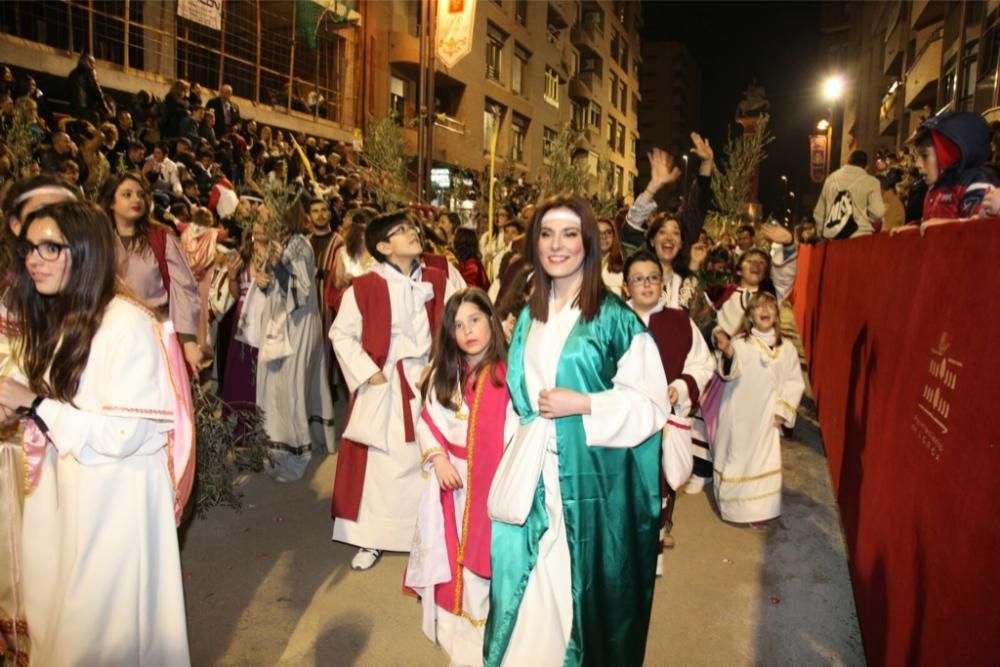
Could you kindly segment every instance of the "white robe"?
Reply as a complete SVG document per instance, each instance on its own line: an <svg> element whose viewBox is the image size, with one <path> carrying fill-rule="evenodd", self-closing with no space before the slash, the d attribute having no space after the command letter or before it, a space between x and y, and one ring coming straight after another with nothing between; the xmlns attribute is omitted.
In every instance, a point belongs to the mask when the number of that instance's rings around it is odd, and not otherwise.
<svg viewBox="0 0 1000 667"><path fill-rule="evenodd" d="M384 263L371 268L387 281L392 316L390 342L386 363L380 368L363 349L361 343L362 319L352 286L345 292L336 318L329 333L338 362L350 392L357 393L353 410L364 414L367 408L365 401L369 389L368 380L380 370L386 378L388 415L372 426L381 431L387 448L369 447L362 496L357 520L335 519L332 539L361 547L406 552L411 548L418 503L423 487L420 471L420 450L414 441L406 442L401 383L396 362L402 360L403 375L415 394L408 407L415 427L419 420L420 398L417 389L421 374L429 362L432 339L425 303L434 296L430 283L420 282L420 268L410 278ZM446 284L445 300L452 291Z"/></svg>
<svg viewBox="0 0 1000 667"><path fill-rule="evenodd" d="M447 456L460 475L463 487L452 491L456 523L460 528L463 524L468 480L468 461L442 451L441 446L422 417L416 428L424 468L427 474L420 502L416 527L406 575L406 585L411 586L420 594L423 614L422 625L425 636L442 647L448 655L452 665L477 666L482 664L484 633L489 607L490 581L463 567L462 574L462 617L451 613L436 604L434 586L451 580L451 571L448 557L440 495L440 487L433 464L433 456ZM463 449L467 442L469 405L460 406L461 417L435 400L433 390L425 403L428 416L447 441ZM519 419L509 401L503 423L505 444L511 441ZM488 494L489 489L481 489L477 493Z"/></svg>
<svg viewBox="0 0 1000 667"><path fill-rule="evenodd" d="M693 377L700 392L703 392L709 381L715 372L716 362L703 337L694 322L688 317L692 335L692 343L686 355L682 372ZM678 399L672 406L671 410L673 414L686 417L690 414L692 403L687 383L679 377L669 384L669 388L675 388L678 394ZM648 327L650 317L666 307L666 298L662 296L655 306L645 314L636 312ZM635 310L634 301L628 300L627 305Z"/></svg>
<svg viewBox="0 0 1000 667"><path fill-rule="evenodd" d="M333 451L335 444L333 404L325 369L326 350L323 341L323 327L312 247L302 235L292 235L282 253L281 266L287 277L287 283L282 286L276 274L267 288L262 327L268 339L272 339L276 330L288 340L287 356L267 361L258 357L256 378L257 402L265 416L264 424L268 437L275 445L271 450L272 463L268 465L268 473L275 479L283 482L301 479L313 452Z"/></svg>
<svg viewBox="0 0 1000 667"><path fill-rule="evenodd" d="M570 556L560 492L558 453L556 449L554 421L543 432L547 442L542 473L549 526L538 544L538 560L529 577L510 641L502 664L510 667L562 665L565 656L573 621ZM667 385L655 343L647 333L635 337L628 350L619 361L611 390L591 395L591 414L581 416L588 446L635 446L663 427L668 416ZM556 387L555 379L561 351L580 314L579 309L567 305L559 312L550 300L548 323L533 321L525 344L524 369L528 395L533 409L537 410L537 397L542 389Z"/></svg>
<svg viewBox="0 0 1000 667"><path fill-rule="evenodd" d="M164 354L151 316L135 305L117 297L108 306L95 336L75 400L76 407L49 399L37 409L51 436L38 486L25 500L22 548L27 616L33 645L32 664L65 667L98 665L173 666L190 664L174 508L174 487L167 467L166 434L172 427L172 391Z"/></svg>
<svg viewBox="0 0 1000 667"><path fill-rule="evenodd" d="M788 340L773 350L756 336L733 338L734 355L729 373L723 373L724 367L720 358L720 375L726 380L714 449L714 492L723 520L744 523L763 521L777 517L781 512L782 471L780 433L774 419L778 415L789 428L794 425L797 407L805 388L797 351Z"/></svg>

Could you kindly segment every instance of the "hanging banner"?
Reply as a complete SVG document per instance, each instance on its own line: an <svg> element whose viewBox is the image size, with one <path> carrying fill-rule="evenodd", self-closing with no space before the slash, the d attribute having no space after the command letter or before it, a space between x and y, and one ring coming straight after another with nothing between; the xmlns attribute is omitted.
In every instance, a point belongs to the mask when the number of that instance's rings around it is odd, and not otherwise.
<svg viewBox="0 0 1000 667"><path fill-rule="evenodd" d="M177 14L181 17L215 30L221 30L222 24L222 4L223 0L178 0L178 5Z"/></svg>
<svg viewBox="0 0 1000 667"><path fill-rule="evenodd" d="M437 37L437 57L445 67L452 67L460 60L471 52L474 26L474 19L476 0L438 0L437 27L436 31Z"/></svg>
<svg viewBox="0 0 1000 667"><path fill-rule="evenodd" d="M826 177L826 173L828 157L828 135L824 134L814 134L810 136L810 171L811 179L815 184L823 183Z"/></svg>

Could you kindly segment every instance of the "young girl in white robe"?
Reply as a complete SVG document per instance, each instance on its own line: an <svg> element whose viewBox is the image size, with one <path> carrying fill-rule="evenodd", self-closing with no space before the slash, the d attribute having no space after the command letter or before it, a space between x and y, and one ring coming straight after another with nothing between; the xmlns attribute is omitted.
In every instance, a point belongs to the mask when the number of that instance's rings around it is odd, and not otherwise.
<svg viewBox="0 0 1000 667"><path fill-rule="evenodd" d="M482 665L484 625L489 609L490 548L491 528L486 508L488 495L504 446L517 424L506 385L506 346L501 325L484 290L469 287L452 296L445 307L430 375L425 390L426 398L416 430L425 470L430 472L419 506L416 528L404 583L422 598L424 634L444 649L453 665Z"/></svg>
<svg viewBox="0 0 1000 667"><path fill-rule="evenodd" d="M715 332L717 346L720 351L719 373L726 382L722 400L714 451L714 493L722 518L727 521L762 527L765 522L779 516L781 512L782 472L780 426L794 427L796 411L804 389L798 354L793 345L781 340L777 301L773 294L759 291L751 298L742 333L731 339L723 332Z"/></svg>

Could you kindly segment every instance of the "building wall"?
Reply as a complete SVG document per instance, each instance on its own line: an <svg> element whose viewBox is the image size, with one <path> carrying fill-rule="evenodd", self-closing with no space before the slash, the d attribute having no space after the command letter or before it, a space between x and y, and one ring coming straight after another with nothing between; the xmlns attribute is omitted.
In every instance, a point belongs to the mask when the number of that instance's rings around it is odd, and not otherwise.
<svg viewBox="0 0 1000 667"><path fill-rule="evenodd" d="M638 94L638 73L634 62L638 52L639 6L634 3L605 2L481 0L476 5L472 51L450 68L437 61L435 69L436 110L432 148L435 164L479 172L488 166L489 140L485 115L488 108L500 109L497 155L501 166L511 158L515 125L525 129L522 155L511 163L510 170L533 181L542 173L544 134L573 122L573 104L579 100L581 76L578 72L581 52L596 52L601 62L600 80L605 84L613 76L627 88L625 111L611 106L607 85L600 85L590 98L601 106L601 127L595 132L584 129L578 152L579 159L604 158L621 171L623 195L630 196L636 169L632 137L638 137L638 119L631 97ZM411 151L416 152L417 131L410 126L417 115L417 90L420 73L418 16L421 4L413 0L368 3L370 40L388 46L386 59L372 61L371 90L372 113L377 118L389 112L393 87L404 92L403 100L397 100ZM500 43L500 68L496 78L487 76L487 52L492 40ZM607 118L613 118L626 135L621 151L608 145ZM611 60L611 41L615 31L628 51L627 68ZM584 32L582 25L585 14L603 13L603 30ZM558 74L558 99L546 99L546 68ZM513 65L518 54L524 58L520 92L515 91ZM519 11L524 11L523 25L518 19ZM623 10L624 23L615 10Z"/></svg>
<svg viewBox="0 0 1000 667"><path fill-rule="evenodd" d="M842 157L855 147L872 152L880 149L899 150L925 118L941 111L955 109L986 112L996 104L998 54L1000 50L1000 2L918 0L881 3L844 3L849 16L848 47L843 67L848 79L848 90L844 100Z"/></svg>
<svg viewBox="0 0 1000 667"><path fill-rule="evenodd" d="M0 4L0 37L5 61L24 69L65 77L75 66L79 53L86 48L95 56L102 87L132 94L146 88L161 97L178 76L201 84L208 91L216 91L224 82L232 85L243 116L263 123L336 139L350 139L356 123L358 79L355 66L359 28L338 23L328 14L315 13L317 49L312 49L296 24L296 4L291 0L228 0L222 6L222 30L213 30L177 16L177 0L151 1L134 0L130 3L70 3L63 0L40 0L36 2L9 2ZM319 116L295 109L317 86L329 104Z"/></svg>

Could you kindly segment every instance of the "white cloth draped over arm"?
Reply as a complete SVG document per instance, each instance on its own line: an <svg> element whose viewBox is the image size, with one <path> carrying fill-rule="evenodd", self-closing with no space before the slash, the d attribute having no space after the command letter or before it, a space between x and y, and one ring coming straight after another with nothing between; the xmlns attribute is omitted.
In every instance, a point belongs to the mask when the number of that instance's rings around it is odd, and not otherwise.
<svg viewBox="0 0 1000 667"><path fill-rule="evenodd" d="M434 428L450 444L465 447L465 434L464 430L467 426L467 421L456 419L454 411L443 406L436 398L436 394L431 387L415 427L417 442L420 448L422 465L426 471L432 467L432 460L435 456L447 454L445 444L440 441L435 433Z"/></svg>
<svg viewBox="0 0 1000 667"><path fill-rule="evenodd" d="M364 350L361 344L362 318L355 299L353 287L349 287L344 294L338 313L331 327L329 334L338 362L350 392L354 392L381 369Z"/></svg>
<svg viewBox="0 0 1000 667"><path fill-rule="evenodd" d="M166 249L165 253L170 282L169 297L169 314L176 331L180 334L196 335L201 306L201 301L199 287L177 237L170 233L166 237Z"/></svg>
<svg viewBox="0 0 1000 667"><path fill-rule="evenodd" d="M302 236L296 235L291 238L283 250L281 258L281 264L289 275L288 289L286 294L285 309L287 313L291 313L307 304L314 289L315 271L315 263L311 246Z"/></svg>
<svg viewBox="0 0 1000 667"><path fill-rule="evenodd" d="M618 362L612 388L606 391L589 394L591 403L591 414L581 416L588 446L621 447L634 447L662 428L668 418L670 410L667 400L668 387L657 347L650 334L643 332L634 337L630 346Z"/></svg>
<svg viewBox="0 0 1000 667"><path fill-rule="evenodd" d="M785 425L790 428L794 426L797 414L797 408L805 389L805 385L797 352L790 342L785 341L781 346L781 353L776 361L780 385L779 383L776 393L774 414L784 419Z"/></svg>
<svg viewBox="0 0 1000 667"><path fill-rule="evenodd" d="M49 430L49 437L59 453L71 455L82 464L104 464L135 455L149 455L164 447L167 433L173 427L172 390L162 348L151 318L134 307L111 304L101 329L93 342L89 360L81 383L98 384L97 400L90 403L79 402L78 407L52 399L43 401L37 411Z"/></svg>
<svg viewBox="0 0 1000 667"><path fill-rule="evenodd" d="M693 378L700 395L704 390L716 369L716 363L703 337L692 320L688 317L692 332L692 343L684 362L682 373ZM686 416L690 413L692 405L688 385L681 377L670 383L669 387L677 389L678 397L672 408L675 415Z"/></svg>

